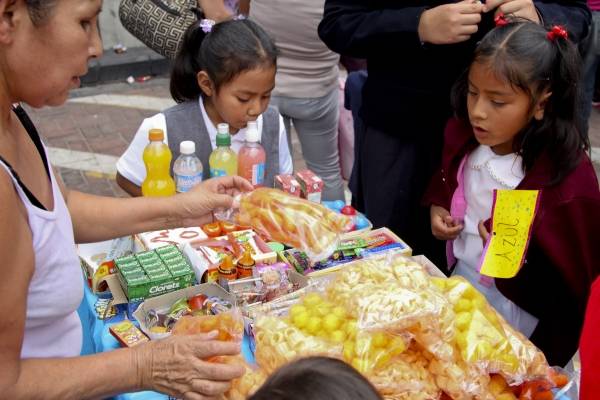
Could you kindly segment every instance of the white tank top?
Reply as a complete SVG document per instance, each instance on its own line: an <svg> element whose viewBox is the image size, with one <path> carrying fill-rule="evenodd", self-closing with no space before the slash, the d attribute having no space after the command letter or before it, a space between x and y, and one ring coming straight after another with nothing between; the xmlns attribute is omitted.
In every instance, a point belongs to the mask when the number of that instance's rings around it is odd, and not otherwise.
<svg viewBox="0 0 600 400"><path fill-rule="evenodd" d="M82 343L82 327L77 311L83 297L83 279L74 241L71 218L51 167L48 165L52 186L54 211L44 210L33 205L5 163L0 160L0 166L5 169L10 176L22 202L26 208L33 241L33 248L35 256L35 269L28 290L25 329L21 354L21 358L73 357L80 354Z"/></svg>

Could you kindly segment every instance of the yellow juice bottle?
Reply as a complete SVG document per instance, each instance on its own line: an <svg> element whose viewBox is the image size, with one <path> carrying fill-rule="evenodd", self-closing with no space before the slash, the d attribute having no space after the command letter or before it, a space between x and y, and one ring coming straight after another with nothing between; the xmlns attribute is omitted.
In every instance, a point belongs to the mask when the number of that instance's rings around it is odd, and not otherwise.
<svg viewBox="0 0 600 400"><path fill-rule="evenodd" d="M149 132L149 138L150 142L143 151L143 159L146 169L146 177L142 184L142 192L143 196L154 197L167 196L174 195L176 191L175 183L170 174L170 166L172 155L168 146L163 142L164 138L164 132L160 129L151 129Z"/></svg>
<svg viewBox="0 0 600 400"><path fill-rule="evenodd" d="M237 175L238 168L237 157L236 153L230 148L231 142L231 138L229 134L229 127L227 123L218 124L218 131L216 139L216 148L210 155L209 159L210 175L212 177L227 176L232 176Z"/></svg>

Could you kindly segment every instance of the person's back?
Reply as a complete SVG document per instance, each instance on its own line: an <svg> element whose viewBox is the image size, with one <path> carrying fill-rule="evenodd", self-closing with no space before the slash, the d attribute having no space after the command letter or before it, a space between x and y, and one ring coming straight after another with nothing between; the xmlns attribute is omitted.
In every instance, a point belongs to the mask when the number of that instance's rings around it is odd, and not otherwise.
<svg viewBox="0 0 600 400"><path fill-rule="evenodd" d="M274 94L293 97L319 97L324 95L336 84L338 77L338 67L339 55L331 51L321 40L318 36L317 27L323 15L324 0L251 0L250 17L260 25L273 37L279 51L278 64Z"/></svg>

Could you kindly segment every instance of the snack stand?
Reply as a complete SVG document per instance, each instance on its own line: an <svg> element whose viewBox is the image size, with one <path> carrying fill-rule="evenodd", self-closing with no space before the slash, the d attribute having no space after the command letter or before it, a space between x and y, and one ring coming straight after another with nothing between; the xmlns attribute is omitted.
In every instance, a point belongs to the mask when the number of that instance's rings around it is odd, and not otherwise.
<svg viewBox="0 0 600 400"><path fill-rule="evenodd" d="M85 304L90 314L86 319L95 351L108 351L119 347L114 327L128 317L141 331L142 341L159 339L170 334L194 334L218 327L224 338L243 337L242 357L223 361L243 363L249 372L234 383L226 399L243 399L260 385L275 369L300 356L327 355L346 361L367 377L386 399L516 399L514 386L523 394L530 390L532 400L549 397L536 397L533 392L559 399L574 381L561 370L549 368L543 354L528 340L504 321L476 289L460 277L447 278L424 256L412 257L410 247L388 229L350 231L351 220L324 207L272 189L258 189L241 199L239 214L233 217L239 226L251 227L253 231L182 243L140 252L135 245L115 257L115 268L100 279L92 277L93 286L86 288ZM228 293L214 282L219 260L213 253L228 252L240 259L243 251L251 251L257 263L253 276L227 282ZM173 279L185 269L184 264L194 271L196 282L209 282L198 285L188 279L173 291L170 283L160 282L167 293L160 295L150 289L144 292L130 290L133 283L146 283L153 273L160 277L169 273ZM117 399L168 399L163 395L146 392L120 395ZM98 291L104 282L111 290L113 299L106 309ZM290 249L273 253L265 245L267 239L285 243ZM107 319L89 318L101 311L110 313L115 305L115 315ZM159 268L160 260L168 266ZM199 296L201 305L194 305Z"/></svg>

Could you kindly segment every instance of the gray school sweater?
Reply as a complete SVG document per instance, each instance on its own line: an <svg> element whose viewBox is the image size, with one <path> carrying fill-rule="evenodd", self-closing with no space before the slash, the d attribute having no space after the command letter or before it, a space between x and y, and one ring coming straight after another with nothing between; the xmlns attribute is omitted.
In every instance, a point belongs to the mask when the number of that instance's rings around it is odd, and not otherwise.
<svg viewBox="0 0 600 400"><path fill-rule="evenodd" d="M173 156L171 164L171 172L174 162L180 154L179 145L182 141L189 140L195 143L197 157L201 160L203 167L203 180L210 178L209 159L212 149L210 138L197 100L193 100L178 104L163 111L165 116L168 136L168 144ZM266 155L265 174L265 185L273 188L275 175L279 174L279 114L276 108L270 107L262 115L263 119L261 139L261 144L265 150Z"/></svg>

